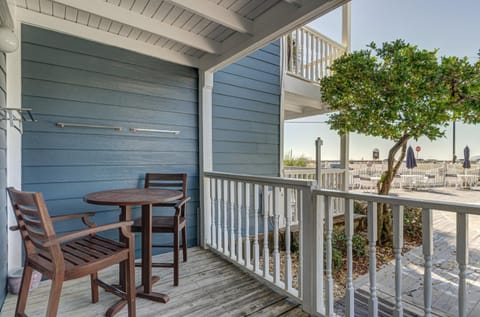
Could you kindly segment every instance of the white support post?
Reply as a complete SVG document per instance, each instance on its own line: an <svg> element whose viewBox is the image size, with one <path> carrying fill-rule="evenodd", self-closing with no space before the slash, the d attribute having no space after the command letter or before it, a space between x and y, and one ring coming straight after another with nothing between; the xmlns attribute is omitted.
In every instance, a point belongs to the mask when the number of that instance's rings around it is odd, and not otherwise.
<svg viewBox="0 0 480 317"><path fill-rule="evenodd" d="M351 47L351 2L348 2L342 6L342 44L346 49L347 54L350 51Z"/></svg>
<svg viewBox="0 0 480 317"><path fill-rule="evenodd" d="M325 270L326 280L326 296L325 300L326 302L325 306L326 310L325 315L328 317L334 316L334 284L332 272L333 272L332 263L333 248L332 244L333 226L333 208L332 204L333 200L330 196L324 196L325 206L325 228L326 250L326 266Z"/></svg>
<svg viewBox="0 0 480 317"><path fill-rule="evenodd" d="M200 225L199 240L202 247L206 247L207 241L211 241L210 230L209 231L211 220L208 202L209 198L208 196L207 185L204 175L204 171L212 171L213 167L212 152L213 154L212 137L212 101L213 79L213 73L203 71L199 71L199 109L200 145L199 143L200 161L200 174L201 178L200 185Z"/></svg>
<svg viewBox="0 0 480 317"><path fill-rule="evenodd" d="M394 317L403 317L402 294L402 259L403 237L404 208L403 206L397 205L393 205L393 246L395 261L395 304Z"/></svg>
<svg viewBox="0 0 480 317"><path fill-rule="evenodd" d="M21 52L22 48L21 43L21 25L20 21L16 19L14 10L15 6L9 3L9 8L12 9L12 17L14 20L14 31L17 38L20 43L18 49L14 52L6 54L6 89L7 87L6 102L8 108L22 108L22 103ZM6 163L7 171L7 186L12 186L20 190L22 186L21 180L22 178L22 138L20 133L14 128L7 124L7 145L6 143L7 153ZM19 231L12 231L8 230L8 268L22 267L22 241ZM7 203L8 213L8 226L16 225L16 220L10 203Z"/></svg>
<svg viewBox="0 0 480 317"><path fill-rule="evenodd" d="M315 142L316 148L316 176L317 184L318 188L322 188L321 177L322 177L321 172L321 163L322 165L321 158L321 148L323 145L323 140L319 137L318 137Z"/></svg>
<svg viewBox="0 0 480 317"><path fill-rule="evenodd" d="M350 180L349 175L349 134L348 133L341 135L340 150L340 168L344 170L343 176L341 190L346 191L350 190L349 189L349 185Z"/></svg>
<svg viewBox="0 0 480 317"><path fill-rule="evenodd" d="M377 203L369 200L368 205L368 233L369 255L369 270L370 290L369 307L368 311L369 317L378 317L378 302L376 282L376 253L377 231Z"/></svg>
<svg viewBox="0 0 480 317"><path fill-rule="evenodd" d="M422 211L422 238L423 254L425 262L424 267L424 316L428 317L432 316L432 269L433 247L433 227L432 210L425 207Z"/></svg>
<svg viewBox="0 0 480 317"><path fill-rule="evenodd" d="M469 235L469 231L468 214L462 213L457 213L457 235L456 239L457 247L457 252L456 256L459 267L459 280L458 299L459 317L466 317L468 312L467 308L467 285L466 276L468 263L469 253L469 240L468 242Z"/></svg>
<svg viewBox="0 0 480 317"><path fill-rule="evenodd" d="M353 204L353 200L349 199L345 199L345 232L347 251L347 280L345 302L346 311L345 312L347 317L354 317L354 292L355 294L353 283L353 260L352 239L354 232L354 218L353 216L354 212Z"/></svg>

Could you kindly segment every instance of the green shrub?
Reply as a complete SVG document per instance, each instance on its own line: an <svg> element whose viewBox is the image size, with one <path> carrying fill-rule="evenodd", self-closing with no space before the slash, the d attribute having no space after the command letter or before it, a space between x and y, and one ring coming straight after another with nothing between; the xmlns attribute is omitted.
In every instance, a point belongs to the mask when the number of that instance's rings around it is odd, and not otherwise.
<svg viewBox="0 0 480 317"><path fill-rule="evenodd" d="M404 233L408 238L413 239L422 239L422 212L421 208L405 208L404 217Z"/></svg>

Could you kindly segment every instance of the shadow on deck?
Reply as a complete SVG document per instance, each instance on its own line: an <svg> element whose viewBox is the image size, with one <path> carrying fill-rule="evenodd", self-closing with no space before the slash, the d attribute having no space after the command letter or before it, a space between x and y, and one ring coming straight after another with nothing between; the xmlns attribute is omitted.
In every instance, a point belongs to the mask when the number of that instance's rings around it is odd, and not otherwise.
<svg viewBox="0 0 480 317"><path fill-rule="evenodd" d="M275 292L240 270L233 265L210 252L199 248L189 248L189 259L187 263L181 263L180 272L180 284L177 288L173 286L173 274L171 269L154 269L153 273L160 276L160 281L153 286L154 291L165 293L169 295L170 301L166 304L157 303L137 298L137 316L290 316L307 316L296 303L292 302L286 297ZM80 279L67 282L63 286L58 316L80 317L103 316L108 307L116 301L118 297L100 290L100 301L93 305L90 300L90 286L89 277ZM43 281L39 287L31 292L27 304L27 313L29 317L44 316L51 281ZM14 315L17 296L9 294L6 300L0 315L7 317ZM99 277L106 281L111 282L117 281L117 268L110 268L100 272ZM172 260L172 253L155 256L163 262ZM136 280L140 281L140 270L136 269ZM116 316L127 316L126 308Z"/></svg>

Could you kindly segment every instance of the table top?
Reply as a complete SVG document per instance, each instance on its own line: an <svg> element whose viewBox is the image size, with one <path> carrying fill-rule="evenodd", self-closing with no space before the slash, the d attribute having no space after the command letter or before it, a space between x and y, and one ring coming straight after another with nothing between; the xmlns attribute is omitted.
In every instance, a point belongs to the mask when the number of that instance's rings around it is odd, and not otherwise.
<svg viewBox="0 0 480 317"><path fill-rule="evenodd" d="M86 202L91 204L106 205L129 206L135 206L151 204L165 203L177 200L183 197L183 193L180 191L164 189L144 188L137 188L133 189L119 189L96 192L85 195L83 199Z"/></svg>

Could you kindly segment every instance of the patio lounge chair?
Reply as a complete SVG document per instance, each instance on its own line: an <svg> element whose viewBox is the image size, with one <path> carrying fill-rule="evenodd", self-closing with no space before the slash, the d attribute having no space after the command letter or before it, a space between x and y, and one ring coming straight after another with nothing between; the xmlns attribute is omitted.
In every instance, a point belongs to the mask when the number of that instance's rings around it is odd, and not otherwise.
<svg viewBox="0 0 480 317"><path fill-rule="evenodd" d="M26 316L25 311L31 278L33 269L39 272L44 276L52 280L51 288L46 310L46 317L55 317L57 314L63 282L89 275L91 279L91 292L92 302L95 303L99 301L98 285L126 300L128 305L128 317L135 317L134 247L133 235L129 231L130 222L123 222L99 226L97 227L87 219L95 213L76 214L54 217L50 217L41 193L27 192L22 192L12 188L7 188L17 221L17 226L12 227L11 230L20 230L26 251L24 270L16 309L15 316ZM126 265L126 291L120 290L103 282L98 279L98 271L122 262ZM54 222L76 219L81 219L89 228L61 235L56 234L53 226ZM125 244L101 237L95 234L114 229L119 229L126 240Z"/></svg>

